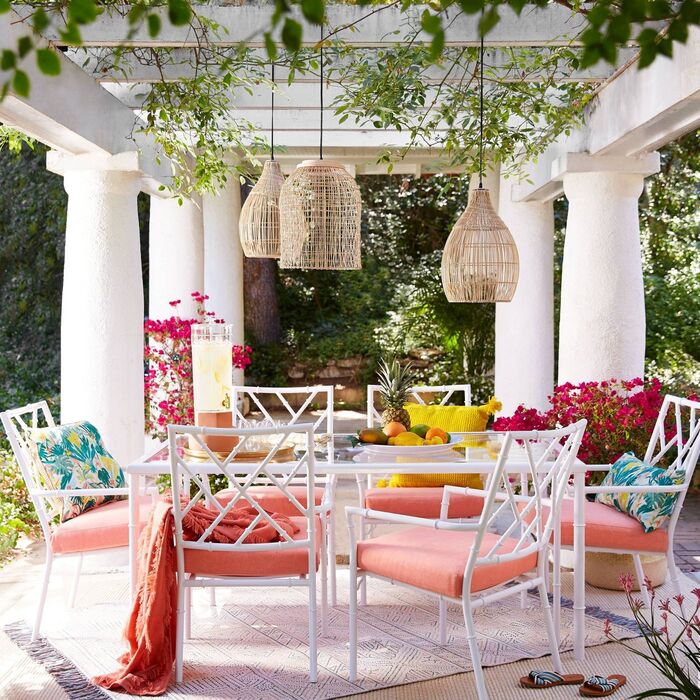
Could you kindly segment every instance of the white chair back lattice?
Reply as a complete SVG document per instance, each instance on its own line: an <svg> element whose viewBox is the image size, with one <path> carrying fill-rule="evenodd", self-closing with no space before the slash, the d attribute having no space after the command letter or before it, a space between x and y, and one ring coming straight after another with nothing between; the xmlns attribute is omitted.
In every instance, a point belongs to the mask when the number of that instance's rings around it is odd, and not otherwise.
<svg viewBox="0 0 700 700"><path fill-rule="evenodd" d="M55 427L55 423L46 401L41 401L18 408L8 410L0 414L1 420L39 519L43 534L48 543L51 533L50 524L55 516L60 516L61 510L59 506L62 500L48 497L42 494L43 486L36 461L32 458L27 433L31 428L50 427Z"/></svg>
<svg viewBox="0 0 700 700"><path fill-rule="evenodd" d="M458 394L463 393L464 403L457 405L471 406L471 384L451 384L453 385L429 386L413 386L410 391L410 396L413 401L421 405L427 405L424 395L428 394L432 395L439 394L439 401L432 400L431 404L442 405L454 404ZM381 388L379 384L370 384L367 388L367 426L371 428L377 425L381 425L381 412L376 409L376 397Z"/></svg>
<svg viewBox="0 0 700 700"><path fill-rule="evenodd" d="M313 567L308 571L315 571L315 557L314 458L314 430L312 424L296 424L281 427L240 429L209 428L168 425L168 434L173 495L173 509L179 570L183 571L185 549L196 549L210 551L256 551L307 548ZM294 539L260 506L249 489L262 479L279 489L307 522L307 533L305 539ZM226 544L206 541L221 520L235 508L250 505L258 514L235 543ZM219 513L208 528L195 540L184 540L182 519L196 504L205 502ZM200 450L206 453L211 464L210 474L203 474L200 466L189 463L183 450L179 449L181 437L195 439ZM210 450L202 437L209 436L236 436L240 441L225 458ZM279 533L281 541L258 544L246 542L254 528L260 523L269 525ZM226 502L220 502L211 488L209 478L211 474L225 476L230 485ZM255 451L259 450L261 439L269 439L267 453L256 462L235 462L236 455L253 451L250 443L255 443ZM302 439L296 443L303 445L296 453L292 461L277 462L278 454L295 437ZM307 506L302 504L288 487L293 481L302 476L307 486ZM193 484L194 495L191 489L183 489L183 484Z"/></svg>
<svg viewBox="0 0 700 700"><path fill-rule="evenodd" d="M669 529L672 534L681 511L688 487L691 483L700 455L700 402L666 394L661 408L644 457L645 462L673 471L681 471L685 473L684 484L686 488L679 493L669 524Z"/></svg>
<svg viewBox="0 0 700 700"><path fill-rule="evenodd" d="M520 559L538 554L538 573L544 577L545 555L554 528L557 524L562 503L586 426L586 421L582 420L563 428L546 431L507 432L489 485L482 514L479 521L476 537L465 570L463 595L470 595L472 574L477 566L496 564ZM526 470L531 486L529 495L516 495L510 478L516 465ZM504 523L504 515L509 522L491 546L482 546L486 533L498 531L499 524ZM464 492L464 488L444 487L451 492ZM512 539L517 539L516 545L512 546Z"/></svg>

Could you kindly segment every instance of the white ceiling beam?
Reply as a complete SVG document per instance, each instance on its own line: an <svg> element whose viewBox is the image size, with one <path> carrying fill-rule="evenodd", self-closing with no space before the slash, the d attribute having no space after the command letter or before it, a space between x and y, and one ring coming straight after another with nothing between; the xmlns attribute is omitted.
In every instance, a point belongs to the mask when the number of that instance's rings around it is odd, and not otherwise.
<svg viewBox="0 0 700 700"><path fill-rule="evenodd" d="M219 37L203 36L202 32L191 27L174 27L169 23L166 6L152 9L162 17L162 30L156 38L150 37L145 24L134 31L129 25L125 9L111 12L107 9L96 21L80 28L84 46L129 46L198 47L205 45L234 46L242 42L251 47L264 47L263 31L270 27L274 4L266 3L261 5L196 5L197 14L220 26ZM499 6L500 21L484 40L488 46L564 46L573 43L580 45L579 35L586 25L584 16L557 4L552 4L542 8L527 6L519 16L508 6ZM419 27L423 7L412 7L404 12L394 5L378 11L376 6L363 7L339 4L327 6L327 28L339 29L332 37L350 45L364 47L390 46L401 41L410 26ZM465 15L456 10L446 14L446 46L479 46L479 15ZM304 46L315 46L320 36L320 28L305 21L295 6L292 15L302 23ZM419 31L416 43L429 43L432 37ZM56 33L48 36L56 45L65 45ZM279 28L275 36L279 42Z"/></svg>
<svg viewBox="0 0 700 700"><path fill-rule="evenodd" d="M556 179L560 160L569 153L587 153L593 156L616 156L635 157L652 152L700 126L700 28L694 27L690 31L687 43L675 45L673 59L659 56L650 67L640 70L634 63L604 86L587 109L584 127L573 132L569 137L551 145L538 161L529 167L525 177L531 182L520 184L512 195L520 201L545 201L563 194L562 183Z"/></svg>
<svg viewBox="0 0 700 700"><path fill-rule="evenodd" d="M150 187L157 181L166 182L169 175L167 158L159 165L156 161L156 148L149 139L137 138L136 142L130 139L134 124L134 113L82 71L79 67L59 53L62 74L56 77L44 75L37 67L35 55L31 53L21 64L21 68L27 73L31 82L30 97L22 97L11 92L0 103L0 122L17 128L54 149L76 155L88 153L107 155L138 150L142 169ZM18 38L26 34L26 28L19 22L14 12L0 16L0 45L16 47ZM5 80L9 77L7 73L0 73L0 79ZM47 45L38 40L38 46Z"/></svg>
<svg viewBox="0 0 700 700"><path fill-rule="evenodd" d="M113 50L106 48L69 48L65 54L100 82L127 85L159 82L174 82L194 78L194 49L172 49L162 56L160 66L154 65L147 49L138 51L139 55L124 53L119 59L118 65L114 66ZM484 52L488 78L502 82L535 82L550 78L552 71L518 74L512 69L513 55L518 56L518 49L508 50L492 48ZM568 62L561 60L553 74L557 82L600 82L610 77L617 68L603 62L588 68L571 71ZM423 80L427 83L444 83L450 85L463 83L465 79L454 70L447 74L449 66L433 65L423 70ZM318 84L319 77L316 71L304 73L296 71L291 89L304 84ZM276 68L276 82L282 89L288 85L289 70L286 66L278 64ZM215 57L200 58L199 71L205 66L216 74L217 65ZM623 65L636 55L637 49L621 49L618 64ZM269 59L261 50L251 50L254 60L263 66L264 72L268 72L264 65ZM334 67L348 63L350 57L338 57L333 63ZM218 52L220 58L229 53L234 54L235 50L223 49ZM373 48L363 51L369 61L373 59ZM327 70L327 78L334 79L333 73ZM475 62L472 71L478 70Z"/></svg>

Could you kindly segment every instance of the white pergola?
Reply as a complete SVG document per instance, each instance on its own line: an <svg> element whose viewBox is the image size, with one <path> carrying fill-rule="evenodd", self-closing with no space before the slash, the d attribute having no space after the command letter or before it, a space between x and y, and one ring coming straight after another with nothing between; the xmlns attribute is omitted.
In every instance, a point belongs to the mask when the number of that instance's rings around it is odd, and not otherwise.
<svg viewBox="0 0 700 700"><path fill-rule="evenodd" d="M169 181L169 163L159 160L156 145L145 138L130 139L139 98L158 77L152 67L133 62L126 74L100 68L100 51L119 45L172 47L174 60L165 68L168 81L188 77L187 53L201 46L201 38L191 28L173 28L164 20L162 33L154 40L141 30L130 36L126 18L104 15L81 31L90 52L62 47L60 37L47 34L44 40L61 50L62 74L54 79L40 74L30 59L24 63L33 85L29 99L10 94L0 105L0 121L20 129L52 147L46 167L64 176L68 205L61 344L62 421L89 418L101 427L118 460L128 461L143 451L143 300L136 198L140 190L151 194L149 314L154 318L170 315L169 299L183 299L182 312L188 315L190 291L206 291L215 310L233 324L240 342L243 338L243 259L238 237L240 186L232 178L220 194L180 205L158 187ZM622 51L618 67L602 66L559 76L560 80L583 80L598 84L596 97L586 110L584 127L553 144L519 183L490 171L487 184L518 245L521 261L519 286L512 303L496 305L496 392L508 413L520 403L542 408L553 385L553 200L563 193L569 201L561 296L559 382L640 376L644 369L645 319L637 201L645 178L659 170L658 148L700 125L700 30L693 28L686 45L676 45L673 59L659 57L648 70L637 70L634 45ZM504 47L576 46L582 19L558 4L541 9L527 9L520 18L502 7L500 24L486 38L488 65L499 67ZM287 148L278 156L287 170L318 151L318 77L306 73L289 88L280 70L274 140ZM325 116L326 154L358 174L387 172L376 160L385 147L402 147L405 135L339 121L329 108ZM223 49L245 39L253 49L261 47L260 29L269 25L272 6L214 4L199 9L225 29L216 44ZM335 36L366 50L395 44L400 14L389 8ZM417 148L393 169L395 173L446 172L441 152ZM269 89L262 85L259 91L238 101L235 113L269 130ZM450 46L478 46L477 17L461 16L449 24L446 40ZM0 18L0 41L9 47L28 29L17 20L22 7ZM330 8L328 27L342 28L358 20L368 9L341 4ZM313 45L319 28L305 26L304 40Z"/></svg>

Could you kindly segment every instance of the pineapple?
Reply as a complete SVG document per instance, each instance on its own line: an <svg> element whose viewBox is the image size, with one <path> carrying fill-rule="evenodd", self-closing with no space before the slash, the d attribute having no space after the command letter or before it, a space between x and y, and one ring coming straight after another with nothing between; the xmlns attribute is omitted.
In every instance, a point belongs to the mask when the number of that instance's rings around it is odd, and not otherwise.
<svg viewBox="0 0 700 700"><path fill-rule="evenodd" d="M378 372L378 379L380 387L380 401L384 410L381 417L383 425L395 421L404 425L408 431L411 426L409 413L404 407L414 382L414 376L411 363L403 367L395 358L389 362L381 360Z"/></svg>

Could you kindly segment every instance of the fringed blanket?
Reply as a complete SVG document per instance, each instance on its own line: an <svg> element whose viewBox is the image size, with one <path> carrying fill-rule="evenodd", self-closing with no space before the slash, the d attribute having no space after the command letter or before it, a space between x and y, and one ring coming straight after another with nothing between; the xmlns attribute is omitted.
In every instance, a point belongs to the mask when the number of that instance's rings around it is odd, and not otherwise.
<svg viewBox="0 0 700 700"><path fill-rule="evenodd" d="M139 573L137 593L124 633L130 649L118 660L123 666L115 672L93 678L94 683L103 687L136 695L160 695L167 689L171 677L176 651L177 598L176 555L171 499L163 498L157 502L139 539ZM235 508L220 522L206 540L221 543L235 543L259 513L252 506ZM220 513L202 505L195 505L183 518L184 539L197 540ZM280 540L279 532L268 522L260 522L247 536L245 542L251 544L272 542ZM280 514L272 514L273 520L291 536L300 530L289 518Z"/></svg>

